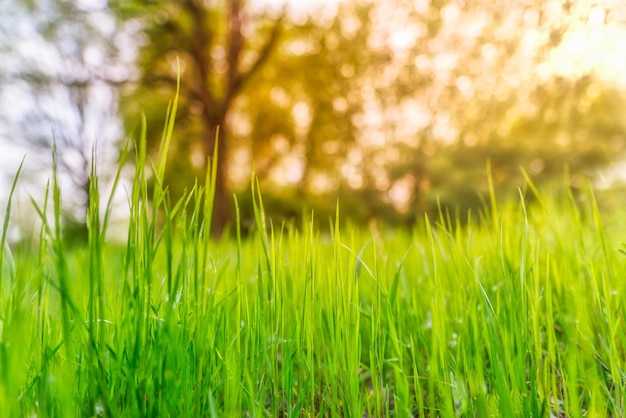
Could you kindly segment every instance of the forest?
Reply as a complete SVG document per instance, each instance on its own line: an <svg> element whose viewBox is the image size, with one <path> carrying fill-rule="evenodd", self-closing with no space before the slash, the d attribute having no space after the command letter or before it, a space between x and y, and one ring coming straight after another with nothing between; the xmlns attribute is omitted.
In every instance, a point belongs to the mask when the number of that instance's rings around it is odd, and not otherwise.
<svg viewBox="0 0 626 418"><path fill-rule="evenodd" d="M7 177L10 182L22 155L27 155L25 174L43 187L41 170L49 171L53 141L58 149L60 170L69 191L63 223L83 236L93 149L97 149L101 176L110 177L125 143L136 140L145 117L149 152L154 159L180 75L179 101L165 181L174 201L192 188L195 180L204 178L215 140L220 139L214 227L217 237L233 220L232 196L236 193L248 224L251 219L250 178L259 178L268 212L281 221L299 218L313 210L321 221L333 215L339 196L345 213L356 222L411 226L424 213L450 212L463 214L484 207L489 165L497 192L515 197L526 173L538 184L562 182L565 174L575 187L588 177L615 185L624 150L624 67L626 59L615 40L624 35L624 9L618 5L589 2L533 1L514 5L507 1L373 1L313 2L310 6L239 1L22 1L2 6L8 23L2 35L4 68L0 69L2 99L8 103L17 96L19 105L1 112L5 143L15 148Z"/></svg>

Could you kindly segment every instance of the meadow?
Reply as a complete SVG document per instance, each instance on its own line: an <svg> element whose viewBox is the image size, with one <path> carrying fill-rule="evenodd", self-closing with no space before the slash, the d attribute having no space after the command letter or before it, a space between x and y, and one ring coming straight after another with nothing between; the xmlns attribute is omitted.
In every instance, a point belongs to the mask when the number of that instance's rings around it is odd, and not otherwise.
<svg viewBox="0 0 626 418"><path fill-rule="evenodd" d="M162 182L171 130L166 130L157 162L149 164L143 137L137 143L134 180L129 198L130 218L127 238L123 244L108 240L110 200L100 194L97 172L92 175L88 218L89 236L84 246L69 248L61 235L61 195L56 172L41 199L32 199L43 222L38 238L10 248L5 241L11 212L5 218L2 239L0 302L0 412L6 417L223 417L324 417L409 417L601 417L625 415L624 338L626 252L622 244L626 223L623 214L601 212L591 185L579 192L566 186L541 193L529 179L514 200L500 203L492 193L481 213L418 219L413 229L365 229L345 222L339 201L336 217L319 227L314 216L298 224L275 224L263 209L262 193L253 179L254 229L244 237L238 217L231 235L215 241L209 233L213 205L215 166L209 168L204 184L196 184L184 199L172 203ZM150 172L154 180L155 188L148 188ZM131 155L126 147L121 164Z"/></svg>

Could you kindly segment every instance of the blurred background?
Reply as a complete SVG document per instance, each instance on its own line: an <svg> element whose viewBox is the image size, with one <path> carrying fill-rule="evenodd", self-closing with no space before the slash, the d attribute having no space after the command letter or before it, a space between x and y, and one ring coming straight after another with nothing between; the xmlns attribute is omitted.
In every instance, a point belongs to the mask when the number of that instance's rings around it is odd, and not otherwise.
<svg viewBox="0 0 626 418"><path fill-rule="evenodd" d="M250 181L252 169L259 179L267 211L276 219L297 219L313 211L324 223L334 212L338 197L343 216L361 224L409 225L440 208L463 214L480 208L488 186L488 163L497 193L514 196L524 183L522 169L539 185L567 180L574 188L590 177L598 189L620 192L626 172L626 4L621 0L384 0L143 0L0 0L0 164L4 176L0 184L0 203L5 203L11 180L23 156L27 156L16 205L21 221L10 233L17 240L35 217L30 198L41 204L50 172L52 142L56 140L64 199L64 224L68 235L83 236L93 148L103 188L111 182L123 143L139 136L142 114L147 119L149 148L156 155L168 105L176 91L177 66L180 61L181 95L166 179L173 200L192 188L196 177L204 178L207 157L212 157L215 133L219 125L219 158L214 233L219 236L233 219L232 194L237 194L245 221L250 218ZM116 224L123 225L128 206L128 180L115 195Z"/></svg>

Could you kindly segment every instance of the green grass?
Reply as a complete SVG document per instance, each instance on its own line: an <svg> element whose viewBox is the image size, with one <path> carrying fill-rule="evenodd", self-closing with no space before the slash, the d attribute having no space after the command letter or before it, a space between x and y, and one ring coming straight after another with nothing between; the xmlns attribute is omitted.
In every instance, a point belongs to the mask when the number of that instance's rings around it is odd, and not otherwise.
<svg viewBox="0 0 626 418"><path fill-rule="evenodd" d="M253 189L257 230L249 237L242 237L237 223L234 236L215 242L209 233L216 167L210 167L205 184L195 186L184 200L172 203L161 182L172 129L165 129L162 153L153 168L157 187L149 191L144 133L138 142L133 189L129 191L130 223L125 246L105 240L111 203L102 206L95 168L92 176L88 243L82 248L66 248L60 232L61 197L55 174L46 195L34 201L44 223L34 248L26 245L9 250L4 234L0 294L0 412L6 417L106 417L337 416L591 417L624 416L626 386L624 376L626 261L621 243L626 224L620 213L601 216L591 188L577 197L566 188L541 196L530 181L518 201L498 206L492 196L491 209L473 219L424 218L411 230L370 231L340 224L341 212L325 231L314 227L313 219L298 225L275 225L264 211L257 183ZM175 102L167 126L174 120Z"/></svg>

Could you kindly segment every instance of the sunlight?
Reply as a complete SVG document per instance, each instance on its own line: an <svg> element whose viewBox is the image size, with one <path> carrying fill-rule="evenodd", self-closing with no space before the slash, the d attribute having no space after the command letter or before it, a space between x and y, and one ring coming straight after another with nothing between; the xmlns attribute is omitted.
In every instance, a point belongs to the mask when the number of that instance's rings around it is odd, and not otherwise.
<svg viewBox="0 0 626 418"><path fill-rule="evenodd" d="M587 22L582 22L575 28L566 34L560 46L552 52L548 61L539 70L544 79L553 74L579 77L592 72L605 81L614 82L622 89L626 88L626 51L623 47L623 41L626 37L626 28L614 22L605 22L606 16L605 10L597 6L590 10Z"/></svg>

